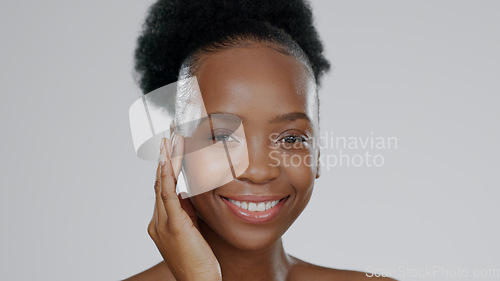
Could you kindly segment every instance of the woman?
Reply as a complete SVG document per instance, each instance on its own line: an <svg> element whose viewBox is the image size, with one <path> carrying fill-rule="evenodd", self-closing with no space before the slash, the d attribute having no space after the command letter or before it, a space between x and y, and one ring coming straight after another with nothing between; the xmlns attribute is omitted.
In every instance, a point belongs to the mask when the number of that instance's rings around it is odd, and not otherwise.
<svg viewBox="0 0 500 281"><path fill-rule="evenodd" d="M319 117L317 88L322 74L330 68L322 53L322 45L313 26L310 8L302 1L206 1L159 1L151 6L136 52L136 68L142 90L146 93L165 85L187 77L196 76L208 116L217 114L236 117L244 127L244 138L231 130L212 132L212 140L227 145L244 145L248 153L248 165L230 181L210 190L188 198L178 197L175 191L177 178L182 166L182 156L171 159L171 155L182 155L189 144L190 138L177 135L172 143L167 139L163 139L155 186L156 198L154 214L147 230L165 260L149 269L126 280L356 280L369 279L365 273L327 268L310 264L285 253L281 237L305 208L311 196L315 179L319 177L319 150L314 137L318 136ZM204 172L184 163L188 178L210 181L210 174L199 177Z"/></svg>

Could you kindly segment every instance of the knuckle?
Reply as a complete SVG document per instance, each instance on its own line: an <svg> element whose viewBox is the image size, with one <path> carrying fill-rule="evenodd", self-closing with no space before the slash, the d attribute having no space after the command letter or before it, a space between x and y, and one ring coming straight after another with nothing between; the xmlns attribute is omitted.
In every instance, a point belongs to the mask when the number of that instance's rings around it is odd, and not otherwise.
<svg viewBox="0 0 500 281"><path fill-rule="evenodd" d="M162 227L158 229L157 232L159 237L165 237L169 235L168 230Z"/></svg>
<svg viewBox="0 0 500 281"><path fill-rule="evenodd" d="M170 199L170 198L169 194L162 192L161 197L163 201L166 201Z"/></svg>
<svg viewBox="0 0 500 281"><path fill-rule="evenodd" d="M154 227L149 226L147 229L147 231L149 235L151 238L155 238L156 236L156 232L154 228Z"/></svg>
<svg viewBox="0 0 500 281"><path fill-rule="evenodd" d="M169 232L172 235L177 236L181 236L183 232L183 230L178 224L171 223L167 225Z"/></svg>
<svg viewBox="0 0 500 281"><path fill-rule="evenodd" d="M152 219L148 225L147 229L149 230L147 231L151 231L154 230L155 226L155 221Z"/></svg>

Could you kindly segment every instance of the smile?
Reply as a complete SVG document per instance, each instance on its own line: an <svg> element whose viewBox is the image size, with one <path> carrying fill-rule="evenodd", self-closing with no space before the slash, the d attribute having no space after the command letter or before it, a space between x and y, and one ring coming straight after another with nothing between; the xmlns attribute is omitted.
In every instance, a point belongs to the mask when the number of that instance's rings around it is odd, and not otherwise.
<svg viewBox="0 0 500 281"><path fill-rule="evenodd" d="M244 198L231 198L220 196L230 211L238 218L251 223L262 223L267 222L271 220L277 216L282 207L289 196L284 197L280 198L272 198L253 196L247 196L248 199Z"/></svg>
<svg viewBox="0 0 500 281"><path fill-rule="evenodd" d="M273 206L274 208L276 204L278 204L280 200L271 201L263 202L248 202L244 201L242 202L230 199L228 199L228 201L237 206L243 209L256 212L260 212L271 209Z"/></svg>

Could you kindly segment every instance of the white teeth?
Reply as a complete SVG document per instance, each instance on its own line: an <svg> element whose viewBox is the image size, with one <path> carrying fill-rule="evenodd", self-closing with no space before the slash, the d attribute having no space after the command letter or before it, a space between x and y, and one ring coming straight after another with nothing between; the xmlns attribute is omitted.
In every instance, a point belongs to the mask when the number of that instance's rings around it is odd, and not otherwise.
<svg viewBox="0 0 500 281"><path fill-rule="evenodd" d="M257 206L257 211L265 211L266 209L265 205L267 204L263 202L260 202Z"/></svg>
<svg viewBox="0 0 500 281"><path fill-rule="evenodd" d="M228 199L228 201L237 206L243 209L245 209L254 212L260 212L271 209L272 208L278 204L280 200L278 200L262 202L256 203L258 202L248 202L244 201L242 202L231 199Z"/></svg>
<svg viewBox="0 0 500 281"><path fill-rule="evenodd" d="M257 209L257 207L256 203L250 202L248 204L248 210L251 211L256 211Z"/></svg>

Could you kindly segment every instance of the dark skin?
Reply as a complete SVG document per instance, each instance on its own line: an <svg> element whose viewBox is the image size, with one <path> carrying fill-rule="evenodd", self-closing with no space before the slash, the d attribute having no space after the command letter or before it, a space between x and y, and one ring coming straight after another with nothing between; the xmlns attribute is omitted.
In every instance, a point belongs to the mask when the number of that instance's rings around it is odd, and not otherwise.
<svg viewBox="0 0 500 281"><path fill-rule="evenodd" d="M237 115L243 120L249 157L249 167L238 178L218 188L184 200L179 199L183 208L193 217L193 222L212 251L220 265L223 280L253 281L337 280L374 280L362 272L332 269L307 263L285 253L281 237L305 208L311 196L315 179L319 177L318 157L320 152L305 140L317 136L317 108L310 106L315 94L314 79L302 62L269 46L250 42L244 47L237 47L206 55L201 60L196 75L208 113L219 112ZM220 196L234 196L247 194L289 196L279 213L272 221L264 224L253 224L239 219L228 211ZM153 267L125 280L176 280L167 263L163 261ZM310 159L298 165L283 165L286 155L296 155L301 159ZM269 157L272 151L276 152L276 157ZM290 143L300 144L292 148ZM393 280L388 278L376 279ZM269 139L274 134L275 138Z"/></svg>

